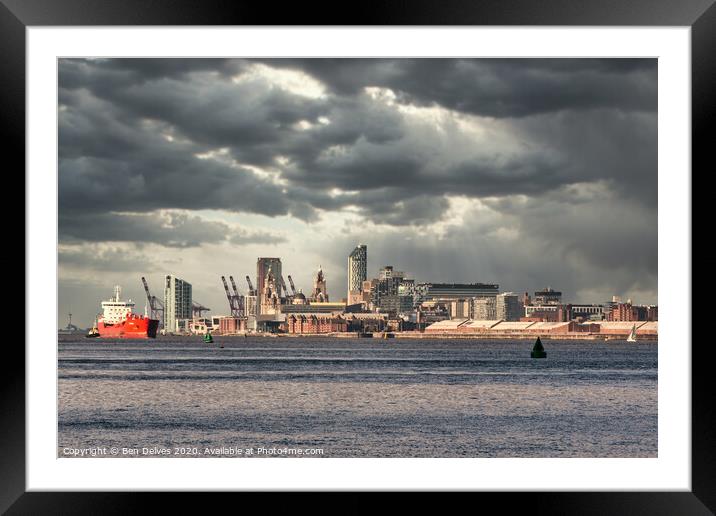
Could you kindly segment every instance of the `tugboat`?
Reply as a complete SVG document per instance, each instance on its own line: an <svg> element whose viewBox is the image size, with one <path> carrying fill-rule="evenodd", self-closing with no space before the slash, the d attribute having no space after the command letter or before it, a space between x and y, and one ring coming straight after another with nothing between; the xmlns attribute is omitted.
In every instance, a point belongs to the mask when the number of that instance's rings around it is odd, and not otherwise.
<svg viewBox="0 0 716 516"><path fill-rule="evenodd" d="M97 322L95 319L95 322L93 326L88 332L85 336L87 338L95 338L100 337L100 333L97 327Z"/></svg>
<svg viewBox="0 0 716 516"><path fill-rule="evenodd" d="M547 354L546 353L539 337L540 336L538 336L531 353L531 358L546 358Z"/></svg>

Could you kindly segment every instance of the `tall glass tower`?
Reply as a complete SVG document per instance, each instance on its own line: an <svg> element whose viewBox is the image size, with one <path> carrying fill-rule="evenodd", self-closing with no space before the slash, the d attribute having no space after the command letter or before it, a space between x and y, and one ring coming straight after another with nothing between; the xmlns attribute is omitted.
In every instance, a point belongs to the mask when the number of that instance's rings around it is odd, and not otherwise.
<svg viewBox="0 0 716 516"><path fill-rule="evenodd" d="M164 300L164 319L163 324L166 331L171 333L178 330L178 321L184 319L192 319L192 288L191 284L172 275L166 275L165 279Z"/></svg>
<svg viewBox="0 0 716 516"><path fill-rule="evenodd" d="M360 244L349 254L348 261L348 301L351 305L356 296L360 297L362 289L362 284L367 278L367 245Z"/></svg>

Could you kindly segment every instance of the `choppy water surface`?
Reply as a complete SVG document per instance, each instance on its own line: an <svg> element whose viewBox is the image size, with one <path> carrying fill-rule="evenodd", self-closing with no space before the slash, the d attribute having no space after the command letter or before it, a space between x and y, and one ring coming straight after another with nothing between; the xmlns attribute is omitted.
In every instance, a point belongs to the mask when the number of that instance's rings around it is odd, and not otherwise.
<svg viewBox="0 0 716 516"><path fill-rule="evenodd" d="M299 452L285 450L322 450L322 457L657 457L657 344L592 341L544 341L548 359L530 360L531 341L442 340L291 338L216 338L214 344L204 344L199 338L163 339L148 341L111 341L59 336L59 425L58 456L68 456L69 450L120 449L137 450L140 457L155 449L170 450L169 456L206 456L211 449L223 456L234 456L233 449L252 450L262 456L284 456Z"/></svg>

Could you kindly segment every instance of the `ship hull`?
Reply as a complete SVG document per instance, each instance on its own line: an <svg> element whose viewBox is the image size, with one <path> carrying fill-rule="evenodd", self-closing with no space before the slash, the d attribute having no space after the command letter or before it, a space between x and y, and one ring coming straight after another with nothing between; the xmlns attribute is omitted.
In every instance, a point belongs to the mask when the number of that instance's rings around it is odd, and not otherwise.
<svg viewBox="0 0 716 516"><path fill-rule="evenodd" d="M97 328L99 333L99 337L104 338L141 339L156 338L159 321L154 319L132 315L120 323L112 324L106 324L101 320L98 321Z"/></svg>

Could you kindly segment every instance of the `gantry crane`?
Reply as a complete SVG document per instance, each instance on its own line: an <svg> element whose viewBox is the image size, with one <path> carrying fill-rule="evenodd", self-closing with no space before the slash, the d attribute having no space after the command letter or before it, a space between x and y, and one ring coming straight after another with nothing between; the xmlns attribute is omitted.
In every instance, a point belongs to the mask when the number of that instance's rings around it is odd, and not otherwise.
<svg viewBox="0 0 716 516"><path fill-rule="evenodd" d="M246 279L249 289L249 295L255 296L256 294L257 296L256 290L254 289L249 276L247 274Z"/></svg>
<svg viewBox="0 0 716 516"><path fill-rule="evenodd" d="M279 291L278 293L279 297L283 297L281 295L282 291L284 294L283 298L284 297L290 300L291 296L290 296L284 279L282 275L281 275L279 279L280 279L279 287Z"/></svg>
<svg viewBox="0 0 716 516"><path fill-rule="evenodd" d="M149 311L149 315L151 319L159 320L161 325L163 321L164 307L163 303L155 296L151 295L150 292L147 281L143 276L141 280L143 284L147 299Z"/></svg>
<svg viewBox="0 0 716 516"><path fill-rule="evenodd" d="M235 317L243 317L243 303L240 302L240 297L242 297L237 294L233 296L230 291L225 277L221 275L221 278L230 307L231 315ZM235 292L236 290L234 285ZM233 284L233 278L232 281Z"/></svg>
<svg viewBox="0 0 716 516"><path fill-rule="evenodd" d="M202 316L202 312L206 311L210 311L211 309L202 305L202 304L198 302L192 301L192 314L194 318L201 318Z"/></svg>
<svg viewBox="0 0 716 516"><path fill-rule="evenodd" d="M292 292L292 296L294 296L294 298L297 294L297 292L293 281L291 275L288 275L289 284L290 284Z"/></svg>

